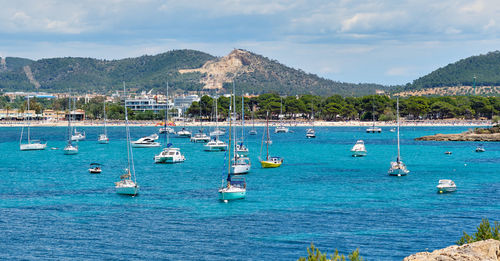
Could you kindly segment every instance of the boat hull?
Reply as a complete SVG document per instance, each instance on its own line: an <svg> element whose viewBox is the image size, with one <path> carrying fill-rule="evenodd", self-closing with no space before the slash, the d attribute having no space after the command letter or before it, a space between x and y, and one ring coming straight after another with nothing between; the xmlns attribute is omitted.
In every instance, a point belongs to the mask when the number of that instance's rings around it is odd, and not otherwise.
<svg viewBox="0 0 500 261"><path fill-rule="evenodd" d="M281 166L282 164L282 162L278 163L273 162L269 161L262 161L260 162L263 169L264 168L276 168Z"/></svg>
<svg viewBox="0 0 500 261"><path fill-rule="evenodd" d="M398 169L390 169L388 172L389 175L392 176L406 176L409 172L408 170Z"/></svg>
<svg viewBox="0 0 500 261"><path fill-rule="evenodd" d="M352 151L352 156L355 157L362 157L367 155L367 151Z"/></svg>
<svg viewBox="0 0 500 261"><path fill-rule="evenodd" d="M155 163L164 163L168 164L181 163L185 161L185 159L184 158L166 157L161 157L155 156Z"/></svg>
<svg viewBox="0 0 500 261"><path fill-rule="evenodd" d="M116 187L116 193L121 195L125 195L134 196L138 194L139 190L139 186L132 186L128 187L128 186L126 187Z"/></svg>
<svg viewBox="0 0 500 261"><path fill-rule="evenodd" d="M441 193L439 194L446 193L451 193L456 191L456 187L437 187L437 193Z"/></svg>
<svg viewBox="0 0 500 261"><path fill-rule="evenodd" d="M131 146L134 148L149 148L160 147L161 145L160 143L156 142L152 143L146 144L135 143L131 143Z"/></svg>
<svg viewBox="0 0 500 261"><path fill-rule="evenodd" d="M246 191L242 191L228 192L221 190L219 190L219 200L224 201L228 200L233 200L244 199L246 195Z"/></svg>
<svg viewBox="0 0 500 261"><path fill-rule="evenodd" d="M205 144L204 151L212 152L225 151L227 150L227 145L219 146L206 146Z"/></svg>
<svg viewBox="0 0 500 261"><path fill-rule="evenodd" d="M249 165L232 165L231 168L231 174L236 174L234 175L243 174L247 174L250 170L251 166Z"/></svg>
<svg viewBox="0 0 500 261"><path fill-rule="evenodd" d="M47 144L35 143L32 143L28 144L22 144L20 145L20 149L21 151L38 150L43 150L45 149Z"/></svg>
<svg viewBox="0 0 500 261"><path fill-rule="evenodd" d="M108 144L109 143L109 139L104 139L106 140L98 140L98 143L101 144Z"/></svg>
<svg viewBox="0 0 500 261"><path fill-rule="evenodd" d="M64 154L67 155L73 155L78 154L78 150L76 149L64 149Z"/></svg>

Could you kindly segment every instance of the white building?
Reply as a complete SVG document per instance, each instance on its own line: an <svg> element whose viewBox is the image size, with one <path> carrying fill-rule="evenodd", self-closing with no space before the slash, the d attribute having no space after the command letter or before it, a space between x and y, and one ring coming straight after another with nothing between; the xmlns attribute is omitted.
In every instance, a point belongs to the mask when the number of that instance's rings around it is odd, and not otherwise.
<svg viewBox="0 0 500 261"><path fill-rule="evenodd" d="M134 111L153 111L156 113L160 112L159 111L167 109L170 110L174 107L174 103L170 101L161 103L158 103L156 99L146 98L139 98L137 99L129 99L125 100L125 106L130 109Z"/></svg>

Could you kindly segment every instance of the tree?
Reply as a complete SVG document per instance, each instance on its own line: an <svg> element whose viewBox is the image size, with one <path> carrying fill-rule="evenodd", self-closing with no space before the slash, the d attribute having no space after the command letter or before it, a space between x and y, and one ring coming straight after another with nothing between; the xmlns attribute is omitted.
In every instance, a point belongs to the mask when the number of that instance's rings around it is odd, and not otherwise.
<svg viewBox="0 0 500 261"><path fill-rule="evenodd" d="M463 231L463 236L456 243L459 245L485 240L489 239L493 239L500 240L500 223L498 222L494 222L494 226L491 226L489 221L487 218L483 218L480 224L477 228L476 234L475 232L473 236L472 236Z"/></svg>
<svg viewBox="0 0 500 261"><path fill-rule="evenodd" d="M311 247L307 249L308 254L307 258L303 257L301 257L297 260L302 261L345 261L346 259L344 255L340 255L337 249L335 249L334 255L330 255L330 259L327 259L327 254L325 253L321 253L321 251L315 247L313 243L311 243ZM348 255L348 259L351 261L363 261L363 259L359 254L359 249L356 249L356 250L352 252Z"/></svg>

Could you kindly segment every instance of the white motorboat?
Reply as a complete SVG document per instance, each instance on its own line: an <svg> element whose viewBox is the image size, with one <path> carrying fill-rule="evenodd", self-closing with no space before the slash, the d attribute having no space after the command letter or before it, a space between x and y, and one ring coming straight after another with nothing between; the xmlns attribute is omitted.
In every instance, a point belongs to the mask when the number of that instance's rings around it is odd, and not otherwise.
<svg viewBox="0 0 500 261"><path fill-rule="evenodd" d="M382 129L379 127L372 126L372 127L367 128L366 131L368 133L381 133Z"/></svg>
<svg viewBox="0 0 500 261"><path fill-rule="evenodd" d="M444 180L439 180L439 182L437 186L437 192L440 193L446 193L455 192L456 190L456 184L451 180L446 179Z"/></svg>
<svg viewBox="0 0 500 261"><path fill-rule="evenodd" d="M225 134L225 131L222 129L216 128L215 130L210 132L210 136L221 136Z"/></svg>
<svg viewBox="0 0 500 261"><path fill-rule="evenodd" d="M196 143L205 143L210 141L210 137L204 133L200 131L200 132L195 134L195 135L191 137L190 141Z"/></svg>
<svg viewBox="0 0 500 261"><path fill-rule="evenodd" d="M475 151L478 152L485 152L485 150L483 146L481 145L480 145L476 147Z"/></svg>
<svg viewBox="0 0 500 261"><path fill-rule="evenodd" d="M184 128L181 129L181 130L177 132L177 137L184 138L190 138L192 134L190 131Z"/></svg>
<svg viewBox="0 0 500 261"><path fill-rule="evenodd" d="M179 148L166 147L159 154L154 156L155 163L180 163L185 161L185 157L181 153Z"/></svg>
<svg viewBox="0 0 500 261"><path fill-rule="evenodd" d="M30 127L31 117L28 117L27 124L27 143L22 143L24 129L24 125L21 132L20 141L20 149L21 151L34 150L43 150L47 147L47 143L43 143L42 144L40 140L32 140L31 138ZM29 94L27 97L27 103L28 113L30 109L30 107Z"/></svg>
<svg viewBox="0 0 500 261"><path fill-rule="evenodd" d="M354 157L360 157L368 155L365 147L364 142L363 140L358 140L354 146L353 146L351 150L353 158Z"/></svg>
<svg viewBox="0 0 500 261"><path fill-rule="evenodd" d="M95 174L100 174L102 172L101 165L102 164L96 163L91 163L88 171L90 172L88 173Z"/></svg>
<svg viewBox="0 0 500 261"><path fill-rule="evenodd" d="M120 181L115 182L115 188L117 194L133 196L137 195L139 191L139 185L136 180L134 161L133 155L133 151L130 140L130 132L128 124L128 115L127 108L125 105L125 114L126 138L127 160L127 168L125 169L125 173L120 176ZM123 89L125 96L125 83Z"/></svg>
<svg viewBox="0 0 500 261"><path fill-rule="evenodd" d="M316 137L315 132L315 130L311 128L309 129L307 129L306 132L306 137L309 138L314 138Z"/></svg>
<svg viewBox="0 0 500 261"><path fill-rule="evenodd" d="M253 129L249 131L249 135L257 135L257 131L254 129Z"/></svg>
<svg viewBox="0 0 500 261"><path fill-rule="evenodd" d="M159 129L159 133L162 134L175 134L175 130L173 128L169 127L163 127Z"/></svg>
<svg viewBox="0 0 500 261"><path fill-rule="evenodd" d="M106 118L106 108L105 103L106 105L106 100L104 100L103 104L103 108L104 126L104 133L99 135L98 142L98 143L103 144L107 144L109 143L109 139L107 135Z"/></svg>
<svg viewBox="0 0 500 261"><path fill-rule="evenodd" d="M213 152L214 151L226 151L228 147L228 145L223 141L216 138L215 138L211 140L206 144L204 146L204 150L207 151Z"/></svg>
<svg viewBox="0 0 500 261"><path fill-rule="evenodd" d="M156 134L152 134L154 135L147 136L131 142L131 146L135 148L144 148L159 147L161 144L158 142L155 141L158 139L158 135Z"/></svg>
<svg viewBox="0 0 500 261"><path fill-rule="evenodd" d="M86 137L86 136L85 132L80 132L76 130L76 129L75 127L74 132L71 137L71 140L74 141L81 141L85 139Z"/></svg>
<svg viewBox="0 0 500 261"><path fill-rule="evenodd" d="M391 166L389 170L388 169L388 174L392 176L403 176L408 175L409 171L404 163L402 162L400 154L400 131L399 110L399 98L397 98L397 155L396 162L391 162Z"/></svg>

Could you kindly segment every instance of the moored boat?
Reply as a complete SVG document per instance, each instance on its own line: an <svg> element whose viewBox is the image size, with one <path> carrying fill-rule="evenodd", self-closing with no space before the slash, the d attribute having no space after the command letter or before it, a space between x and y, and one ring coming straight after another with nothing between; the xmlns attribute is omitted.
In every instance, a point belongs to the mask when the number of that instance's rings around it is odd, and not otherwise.
<svg viewBox="0 0 500 261"><path fill-rule="evenodd" d="M365 147L364 142L363 140L358 140L354 146L353 146L351 150L353 158L354 157L360 157L365 156L367 155L367 151Z"/></svg>
<svg viewBox="0 0 500 261"><path fill-rule="evenodd" d="M438 185L436 186L438 194L439 193L448 193L455 192L457 188L456 189L456 185L452 180L444 179L443 180L439 180Z"/></svg>

